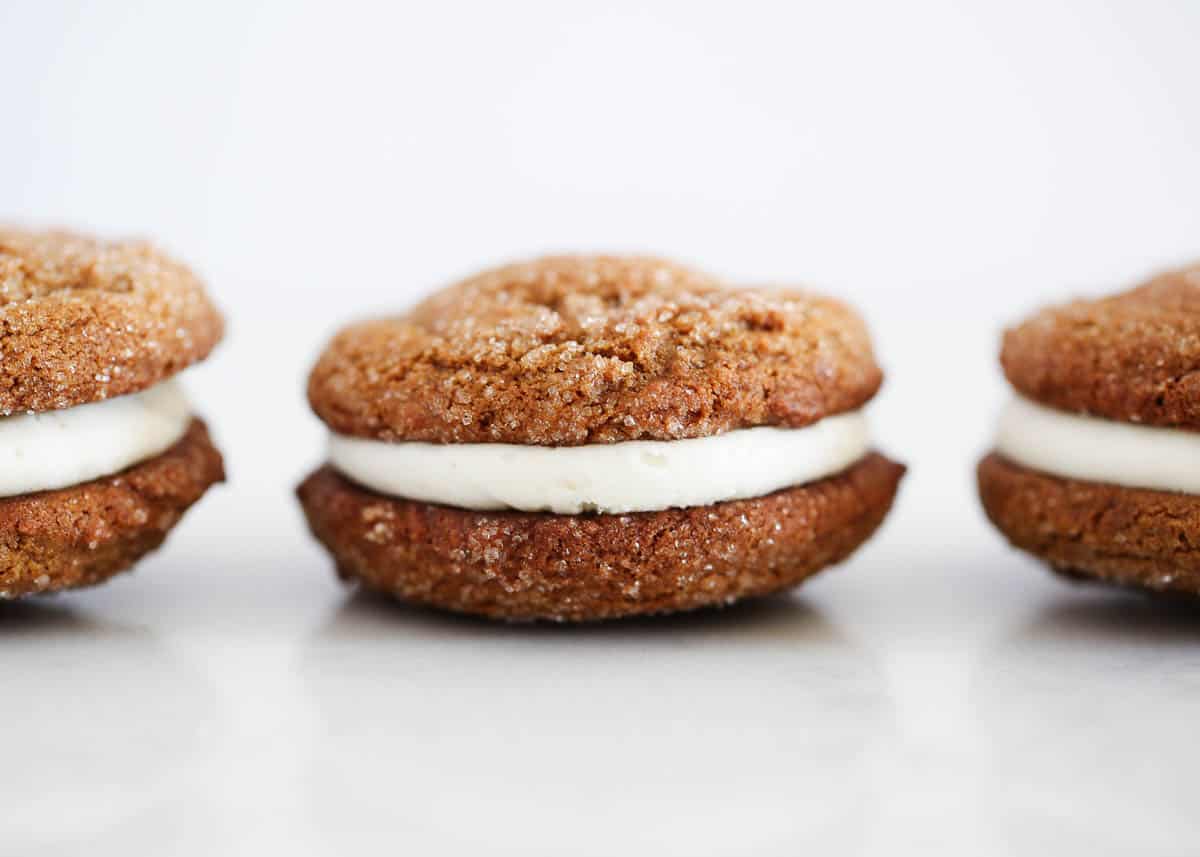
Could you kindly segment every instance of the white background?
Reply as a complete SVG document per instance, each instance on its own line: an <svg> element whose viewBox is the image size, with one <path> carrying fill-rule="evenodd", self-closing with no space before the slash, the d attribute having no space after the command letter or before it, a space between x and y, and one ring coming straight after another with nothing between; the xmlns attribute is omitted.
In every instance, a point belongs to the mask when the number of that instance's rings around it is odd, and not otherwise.
<svg viewBox="0 0 1200 857"><path fill-rule="evenodd" d="M1200 254L1200 4L1191 2L869 3L72 3L5 0L0 18L0 218L154 237L201 270L230 319L230 337L210 362L186 375L227 456L232 481L196 508L161 553L106 588L0 609L0 854L408 853L737 855L857 852L870 854L1195 853L1200 830L1193 799L1200 686L1200 627L1193 612L1053 582L984 525L971 477L1005 391L994 360L999 330L1042 302L1114 289ZM892 519L859 556L791 597L722 614L576 630L491 627L348 597L305 532L290 489L321 457L322 431L303 403L303 376L331 329L350 317L397 308L450 279L502 261L558 250L650 251L742 281L809 284L851 299L871 322L889 382L872 410L880 445L912 468Z"/></svg>

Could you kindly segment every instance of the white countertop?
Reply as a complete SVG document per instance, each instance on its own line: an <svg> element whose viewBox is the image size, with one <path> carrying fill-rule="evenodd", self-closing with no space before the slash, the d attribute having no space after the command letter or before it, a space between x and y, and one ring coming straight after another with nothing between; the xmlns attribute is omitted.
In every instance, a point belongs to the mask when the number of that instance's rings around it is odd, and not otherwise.
<svg viewBox="0 0 1200 857"><path fill-rule="evenodd" d="M587 627L504 626L436 614L345 591L333 582L325 559L299 539L277 558L236 558L236 545L205 544L199 519L138 572L101 589L45 600L0 605L4 762L0 786L0 838L6 854L192 854L331 853L672 855L829 854L1191 853L1200 833L1191 787L1200 748L1194 738L1200 710L1200 625L1192 609L1059 582L988 537L974 551L924 557L900 553L899 519L852 561L793 595L717 612Z"/></svg>

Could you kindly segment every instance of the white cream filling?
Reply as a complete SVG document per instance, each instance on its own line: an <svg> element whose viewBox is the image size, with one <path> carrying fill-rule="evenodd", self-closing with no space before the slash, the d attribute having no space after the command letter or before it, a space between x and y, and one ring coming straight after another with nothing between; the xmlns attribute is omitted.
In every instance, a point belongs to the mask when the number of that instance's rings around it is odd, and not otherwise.
<svg viewBox="0 0 1200 857"><path fill-rule="evenodd" d="M1017 396L1007 407L1001 417L996 447L1001 454L1023 466L1061 477L1150 489L1200 494L1200 433L1178 429L1138 425L1060 412Z"/></svg>
<svg viewBox="0 0 1200 857"><path fill-rule="evenodd" d="M185 434L191 421L191 409L181 387L173 381L167 381L139 393L60 410L0 417L0 496L12 496L72 486L112 474L164 452Z"/></svg>
<svg viewBox="0 0 1200 857"><path fill-rule="evenodd" d="M328 457L333 466L350 479L381 494L475 510L511 509L572 514L588 511L614 514L703 505L735 499L755 497L836 474L864 456L869 448L868 423L860 411L827 418L799 430L762 427L737 430L709 437L671 441L636 441L568 447L545 447L508 444L433 444L417 442L391 443L332 434Z"/></svg>

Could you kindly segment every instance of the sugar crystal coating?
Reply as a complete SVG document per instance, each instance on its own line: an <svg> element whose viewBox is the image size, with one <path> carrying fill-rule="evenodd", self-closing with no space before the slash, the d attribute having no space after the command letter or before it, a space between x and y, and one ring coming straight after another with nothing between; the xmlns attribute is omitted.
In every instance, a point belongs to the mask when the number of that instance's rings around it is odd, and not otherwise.
<svg viewBox="0 0 1200 857"><path fill-rule="evenodd" d="M223 321L198 280L187 268L142 241L104 241L65 231L37 231L0 226L0 414L61 409L146 389L207 356L222 337Z"/></svg>
<svg viewBox="0 0 1200 857"><path fill-rule="evenodd" d="M392 441L417 440L442 443L495 442L552 445L698 437L756 425L806 426L828 415L856 409L872 397L882 382L865 326L854 312L838 301L798 291L731 288L703 274L661 260L637 257L552 257L491 270L433 294L405 315L350 325L334 338L309 376L309 399L315 411L335 432Z"/></svg>

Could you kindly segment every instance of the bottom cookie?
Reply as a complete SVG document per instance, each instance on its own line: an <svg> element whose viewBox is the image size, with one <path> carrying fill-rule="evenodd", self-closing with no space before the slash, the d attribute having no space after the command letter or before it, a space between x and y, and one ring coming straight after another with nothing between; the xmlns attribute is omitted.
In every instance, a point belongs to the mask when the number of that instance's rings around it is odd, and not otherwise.
<svg viewBox="0 0 1200 857"><path fill-rule="evenodd" d="M1160 591L1200 594L1200 496L1060 478L1023 467L994 452L979 463L977 473L980 494L987 516L1015 546L1048 562L1053 569L1075 580L1088 578Z"/></svg>
<svg viewBox="0 0 1200 857"><path fill-rule="evenodd" d="M340 576L407 600L460 612L507 619L591 620L696 609L783 590L849 555L878 527L890 508L905 467L873 453L839 475L761 497L692 508L620 515L561 515L519 512L477 512L381 496L351 483L328 466L315 471L297 490L313 533L333 554Z"/></svg>
<svg viewBox="0 0 1200 857"><path fill-rule="evenodd" d="M11 598L97 584L130 567L138 559L159 545L186 510L214 484L224 480L223 461L201 420L195 419L182 439L161 455L114 475L63 489L0 499L0 598Z"/></svg>

